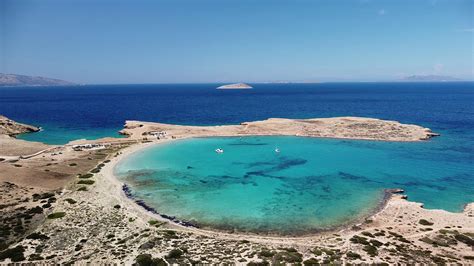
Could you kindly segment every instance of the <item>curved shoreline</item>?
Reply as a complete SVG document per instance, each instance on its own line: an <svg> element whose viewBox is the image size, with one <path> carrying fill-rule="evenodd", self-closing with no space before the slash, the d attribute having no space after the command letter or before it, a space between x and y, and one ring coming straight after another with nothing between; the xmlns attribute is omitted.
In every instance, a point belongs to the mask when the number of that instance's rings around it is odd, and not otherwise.
<svg viewBox="0 0 474 266"><path fill-rule="evenodd" d="M357 218L335 228L302 235L255 234L250 232L220 231L214 229L187 227L170 219L150 212L125 195L122 182L115 177L114 170L117 163L131 154L155 145L168 143L174 140L202 137L283 135L303 137L352 139L378 141L422 141L434 136L430 130L414 125L404 125L397 122L363 118L334 118L297 120L285 119L272 119L230 126L192 127L152 123L136 124L138 128L125 128L127 132L131 130L129 138L107 138L95 140L80 140L56 147L37 156L21 160L21 165L7 162L0 162L0 168L6 173L3 180L15 182L18 186L13 190L8 182L1 187L10 201L15 201L10 209L20 210L9 215L15 218L25 214L19 206L43 210L41 222L31 227L11 247L24 247L27 260L37 259L36 247L42 247L41 260L48 264L79 263L132 265L139 255L147 254L171 262L215 264L225 263L232 264L257 263L297 258L301 262L309 262L345 264L412 263L438 264L442 262L468 264L472 259L472 247L468 245L474 235L474 203L467 203L463 212L457 213L440 210L422 208L423 204L406 200L406 196L386 192L376 207ZM7 137L20 155L28 154L20 144L31 146L33 142L21 141ZM72 146L77 144L98 144L103 149L91 149L75 150ZM147 134L154 130L165 130L170 134L164 139L156 140L156 135ZM168 255L177 249L184 252L179 261L168 259ZM54 195L50 204L33 200L40 195ZM447 238L456 243L445 246L431 244ZM43 239L32 239L26 236L33 232ZM53 214L65 215L57 219L44 219ZM358 240L365 239L365 244Z"/></svg>
<svg viewBox="0 0 474 266"><path fill-rule="evenodd" d="M312 230L310 232L291 234L286 234L267 232L262 232L242 231L234 229L230 230L221 229L210 226L201 226L185 220L181 220L174 216L171 216L160 212L155 208L147 204L143 199L137 198L131 194L129 185L118 178L115 173L115 169L122 161L135 154L159 145L168 144L176 140L165 140L159 144L159 142L140 144L130 147L117 158L110 163L111 170L111 174L110 178L117 182L121 185L120 190L120 194L124 200L129 202L139 208L151 217L163 221L167 221L180 228L205 233L215 233L238 236L270 237L279 239L296 238L294 239L312 237L319 234L338 231L361 223L368 218L374 215L384 208L396 189L385 189L382 191L383 195L379 201L373 209L368 211L367 214L363 214L353 219L349 219L348 221L331 227ZM193 138L193 137L178 139L180 140ZM204 137L196 137L199 138L206 138ZM106 173L110 175L110 172Z"/></svg>
<svg viewBox="0 0 474 266"><path fill-rule="evenodd" d="M202 226L165 214L161 213L156 209L148 204L142 199L136 198L124 191L124 186L128 188L128 185L120 180L115 174L115 168L121 161L134 154L150 148L156 147L157 145L168 144L177 140L189 139L194 137L187 137L189 138L171 139L160 140L159 142L153 142L138 144L132 146L123 151L121 155L113 160L108 166L112 168L112 171L108 173L109 177L120 184L118 191L123 200L132 204L151 218L164 222L169 222L178 228L204 234L213 234L215 233L233 237L250 237L278 239L304 239L313 238L324 233L335 233L343 230L347 230L361 225L368 220L381 213L387 206L393 198L400 198L406 200L407 196L402 194L405 190L398 188L392 189L386 188L381 191L382 195L378 203L366 213L362 213L355 218L331 227L312 230L310 232L306 232L291 234L267 232L263 232L241 231L236 229L230 230L221 229L210 226ZM458 213L439 209L429 209L433 211L441 211L451 213ZM408 202L422 206L422 203L407 201ZM472 203L466 203L467 206Z"/></svg>
<svg viewBox="0 0 474 266"><path fill-rule="evenodd" d="M163 219L172 223L178 226L182 226L186 228L203 230L211 233L215 232L245 236L258 236L284 238L292 238L313 237L317 234L334 232L359 225L384 209L389 200L396 194L404 193L402 189L383 189L383 196L376 205L376 206L372 208L366 213L361 213L355 218L347 218L347 221L323 228L311 229L303 231L294 231L290 234L276 231L244 231L237 229L227 229L217 228L210 226L203 226L199 224L177 218L176 216L170 216L159 212L156 208L151 206L142 199L136 197L132 194L129 186L124 182L122 186L122 191L125 195L126 198L132 201L139 206L152 215L156 215Z"/></svg>

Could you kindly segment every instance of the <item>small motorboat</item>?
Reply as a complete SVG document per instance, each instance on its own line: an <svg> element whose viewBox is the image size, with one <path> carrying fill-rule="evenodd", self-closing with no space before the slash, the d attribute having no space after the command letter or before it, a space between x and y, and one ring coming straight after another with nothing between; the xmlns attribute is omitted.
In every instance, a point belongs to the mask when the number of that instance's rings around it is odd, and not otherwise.
<svg viewBox="0 0 474 266"><path fill-rule="evenodd" d="M225 151L223 149L219 148L218 148L214 151L217 153L222 153Z"/></svg>
<svg viewBox="0 0 474 266"><path fill-rule="evenodd" d="M280 150L277 146L274 151L277 153L280 153Z"/></svg>

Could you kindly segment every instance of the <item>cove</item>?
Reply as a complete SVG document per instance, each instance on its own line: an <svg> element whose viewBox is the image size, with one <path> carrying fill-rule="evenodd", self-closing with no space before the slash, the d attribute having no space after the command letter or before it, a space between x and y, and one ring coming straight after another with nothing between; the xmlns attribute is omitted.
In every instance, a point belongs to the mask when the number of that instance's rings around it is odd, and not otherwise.
<svg viewBox="0 0 474 266"><path fill-rule="evenodd" d="M114 169L115 175L130 187L132 195L164 214L208 228L260 233L295 234L309 233L342 225L369 214L379 205L384 195L384 188L403 188L411 200L424 203L427 208L444 209L450 211L461 211L465 203L474 201L473 180L469 178L473 168L469 161L455 159L456 151L442 151L453 156L441 156L433 150L438 146L435 141L410 143L363 141L274 136L262 137L241 137L199 138L179 140L152 146L134 153L121 160ZM225 150L220 154L214 151L218 148Z"/></svg>

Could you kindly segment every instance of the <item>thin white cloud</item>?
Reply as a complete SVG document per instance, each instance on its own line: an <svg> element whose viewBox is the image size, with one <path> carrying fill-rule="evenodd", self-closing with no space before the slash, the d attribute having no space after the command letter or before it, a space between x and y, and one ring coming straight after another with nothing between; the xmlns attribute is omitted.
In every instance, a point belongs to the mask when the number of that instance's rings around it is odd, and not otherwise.
<svg viewBox="0 0 474 266"><path fill-rule="evenodd" d="M378 11L378 15L382 16L385 15L386 12L385 9L381 9Z"/></svg>
<svg viewBox="0 0 474 266"><path fill-rule="evenodd" d="M458 31L467 32L474 32L474 28L465 28L467 29L462 29Z"/></svg>

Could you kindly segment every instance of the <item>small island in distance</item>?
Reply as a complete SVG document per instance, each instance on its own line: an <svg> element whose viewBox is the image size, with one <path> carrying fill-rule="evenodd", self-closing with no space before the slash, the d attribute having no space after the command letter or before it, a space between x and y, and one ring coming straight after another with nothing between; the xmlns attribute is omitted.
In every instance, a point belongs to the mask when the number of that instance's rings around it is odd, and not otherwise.
<svg viewBox="0 0 474 266"><path fill-rule="evenodd" d="M236 83L232 84L224 85L217 87L217 89L252 89L253 87L247 84L243 83Z"/></svg>
<svg viewBox="0 0 474 266"><path fill-rule="evenodd" d="M12 74L8 74L0 73L0 86L65 86L78 85L74 83L67 81L56 79L37 76L32 76Z"/></svg>

